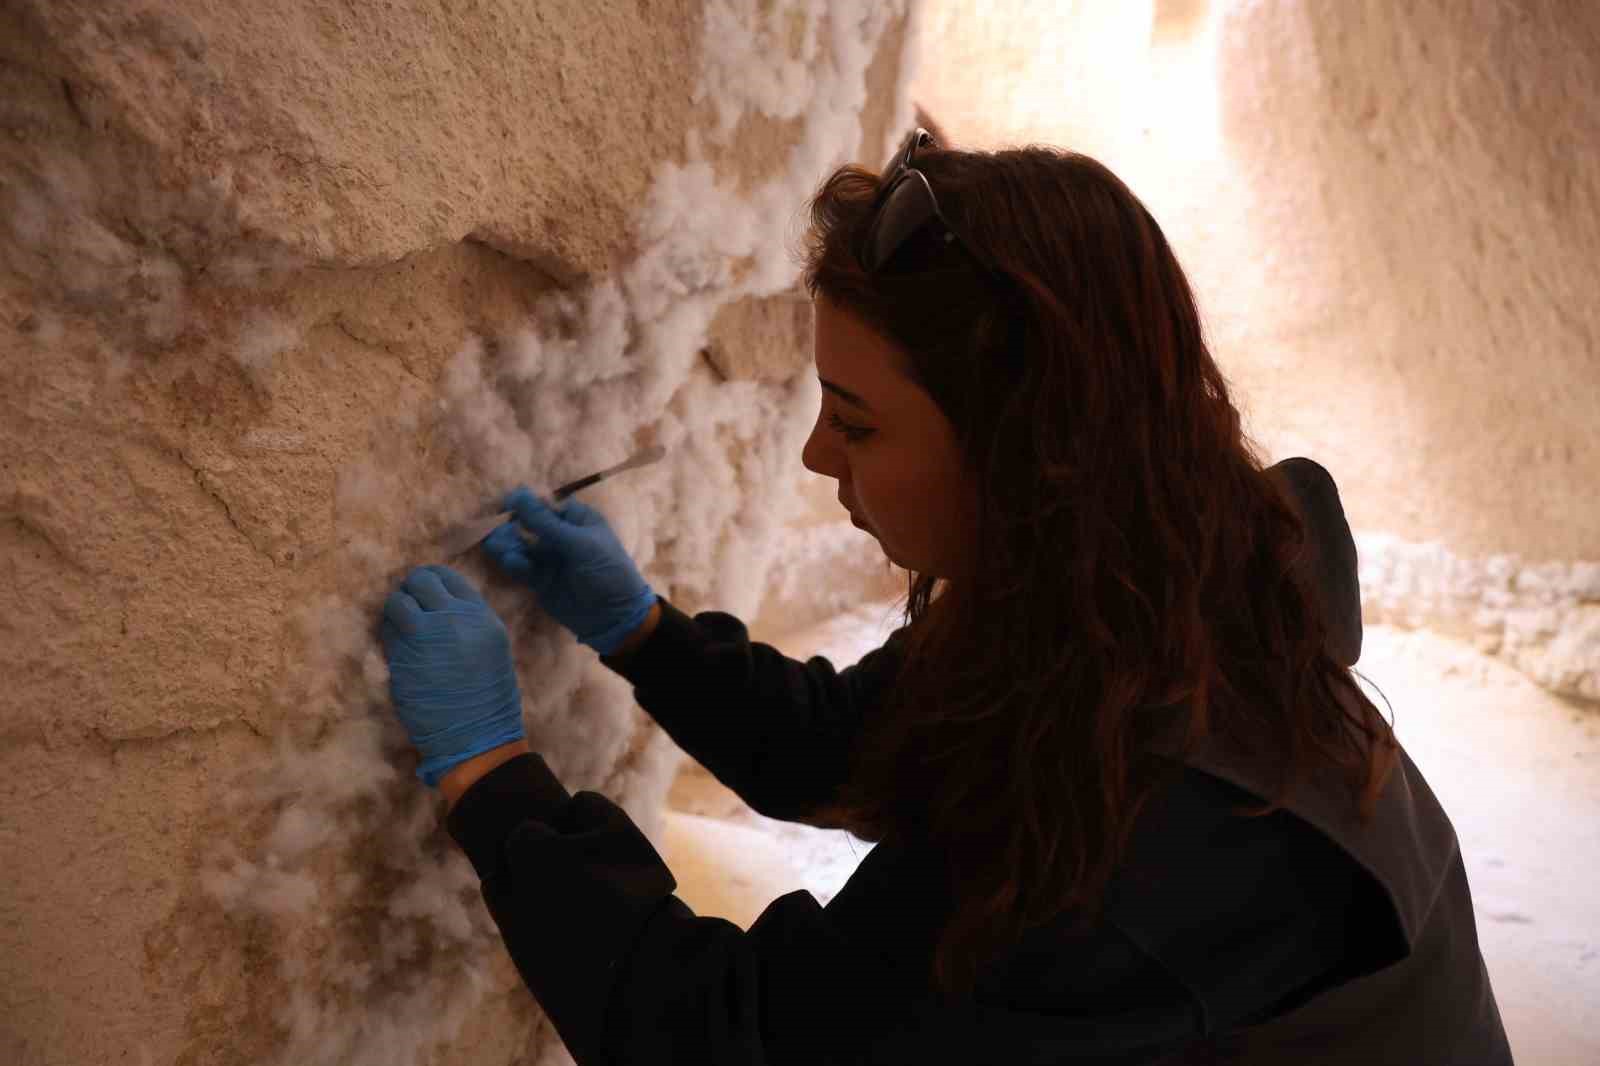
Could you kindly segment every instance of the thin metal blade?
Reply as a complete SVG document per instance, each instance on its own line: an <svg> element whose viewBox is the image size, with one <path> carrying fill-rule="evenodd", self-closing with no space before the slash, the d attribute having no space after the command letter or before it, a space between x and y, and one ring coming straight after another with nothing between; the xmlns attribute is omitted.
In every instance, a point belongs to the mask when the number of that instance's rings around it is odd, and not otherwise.
<svg viewBox="0 0 1600 1066"><path fill-rule="evenodd" d="M446 559L451 559L466 552L478 544L494 530L513 517L512 512L503 512L485 516L462 523L450 530L440 541L441 549Z"/></svg>

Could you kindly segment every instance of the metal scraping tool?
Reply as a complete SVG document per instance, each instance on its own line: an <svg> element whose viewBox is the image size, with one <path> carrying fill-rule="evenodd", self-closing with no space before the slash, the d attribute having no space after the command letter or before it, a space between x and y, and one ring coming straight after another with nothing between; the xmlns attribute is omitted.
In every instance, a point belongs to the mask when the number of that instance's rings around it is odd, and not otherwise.
<svg viewBox="0 0 1600 1066"><path fill-rule="evenodd" d="M471 549L502 524L512 519L513 513L506 511L487 515L461 523L449 530L440 541L441 549L446 559L452 559ZM619 464L563 485L550 494L553 502L558 503L574 493L624 471L653 464L665 456L665 448L659 445L642 450ZM518 526L519 533L531 543L536 543L538 537Z"/></svg>

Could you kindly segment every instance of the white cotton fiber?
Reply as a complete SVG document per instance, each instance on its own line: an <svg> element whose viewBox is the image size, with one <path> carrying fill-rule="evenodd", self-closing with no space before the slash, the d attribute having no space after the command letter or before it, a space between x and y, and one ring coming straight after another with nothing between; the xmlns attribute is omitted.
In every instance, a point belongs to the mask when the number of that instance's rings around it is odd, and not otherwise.
<svg viewBox="0 0 1600 1066"><path fill-rule="evenodd" d="M235 247L220 255L208 264L207 275L225 284L238 287L264 287L305 267L307 261L303 254L276 243L262 243L244 247Z"/></svg>
<svg viewBox="0 0 1600 1066"><path fill-rule="evenodd" d="M579 334L588 340L585 346L597 369L594 378L605 378L627 369L630 364L624 359L634 341L620 287L616 281L608 278L598 283L585 293L579 325Z"/></svg>
<svg viewBox="0 0 1600 1066"><path fill-rule="evenodd" d="M372 983L373 965L369 961L354 961L346 964L334 970L331 975L333 983L356 992L365 991Z"/></svg>
<svg viewBox="0 0 1600 1066"><path fill-rule="evenodd" d="M804 19L804 33L796 56L789 47L790 32L800 11L794 0L781 0L764 11L754 13L731 0L706 0L703 7L703 23L707 45L700 76L691 98L698 104L711 106L717 115L716 138L722 142L728 140L748 106L776 119L795 118L807 104L812 86L808 67L814 62L818 41L817 18Z"/></svg>
<svg viewBox="0 0 1600 1066"><path fill-rule="evenodd" d="M343 661L361 658L371 646L369 631L372 624L371 617L357 604L329 595L318 598L313 610L302 612L298 619L307 633L313 658L311 665L314 670L330 671Z"/></svg>
<svg viewBox="0 0 1600 1066"><path fill-rule="evenodd" d="M304 915L318 899L319 887L313 879L303 873L285 872L241 860L229 871L205 871L201 878L202 887L230 911L243 911L279 917Z"/></svg>
<svg viewBox="0 0 1600 1066"><path fill-rule="evenodd" d="M643 446L662 445L667 458L585 491L581 499L601 509L649 582L688 609L723 609L748 617L762 601L776 534L794 504L795 465L818 396L793 382L719 381L700 358L714 315L730 301L779 293L795 283L794 241L804 204L828 169L857 153L866 71L882 32L904 5L784 0L768 5L712 0L704 5L702 99L716 110L716 137L732 132L749 109L800 123L799 140L752 189L714 170L692 135L680 160L660 164L633 227L634 259L583 288L544 297L521 327L499 337L466 337L443 371L436 405L386 416L373 435L373 451L339 470L333 510L338 542L333 590L307 601L300 622L306 658L284 683L294 700L272 757L249 781L260 828L247 856L206 873L208 890L233 914L263 915L275 922L273 951L285 989L277 1019L288 1029L279 1061L296 1066L415 1066L432 1061L492 992L486 962L505 952L481 899L476 873L443 831L443 801L414 778L416 756L392 709L377 628L383 600L409 566L433 562L434 534L474 516L518 482L540 491L621 461ZM528 735L570 792L592 788L614 798L661 849L660 805L683 753L635 705L630 686L540 610L532 595L472 553L451 563L474 581L510 631ZM256 371L301 340L291 322L262 313L241 324L234 355ZM258 269L243 253L219 268L246 284ZM181 278L167 278L157 300L177 309ZM545 1041L539 1062L571 1063L556 1041Z"/></svg>
<svg viewBox="0 0 1600 1066"><path fill-rule="evenodd" d="M392 497L395 487L395 474L378 464L349 464L338 471L335 485L335 509L342 514L358 513L381 505Z"/></svg>
<svg viewBox="0 0 1600 1066"><path fill-rule="evenodd" d="M230 869L210 869L203 872L200 879L202 888L228 911L233 912L240 910L248 889L254 869L253 864L237 860Z"/></svg>
<svg viewBox="0 0 1600 1066"><path fill-rule="evenodd" d="M526 479L534 464L534 443L519 426L510 402L487 382L483 365L486 354L481 340L473 338L460 349L447 367L444 377L444 388L451 416L448 423L463 453L482 476L492 483L511 484Z"/></svg>
<svg viewBox="0 0 1600 1066"><path fill-rule="evenodd" d="M145 336L151 341L165 343L175 339L182 331L186 323L188 304L187 289L183 270L175 259L167 255L146 249L141 251L134 272L137 287L142 296L138 304Z"/></svg>
<svg viewBox="0 0 1600 1066"><path fill-rule="evenodd" d="M31 329L25 334L30 343L47 348L52 347L60 342L64 334L64 329L60 317L43 310L35 310L27 317L32 320Z"/></svg>
<svg viewBox="0 0 1600 1066"><path fill-rule="evenodd" d="M438 932L458 941L467 942L473 934L473 924L460 892L461 886L444 877L420 879L404 887L389 900L388 913L393 918L425 917Z"/></svg>
<svg viewBox="0 0 1600 1066"><path fill-rule="evenodd" d="M293 322L280 316L258 311L251 314L241 323L232 351L235 360L247 370L258 372L269 368L275 356L300 344L301 332Z"/></svg>
<svg viewBox="0 0 1600 1066"><path fill-rule="evenodd" d="M280 754L276 769L281 788L291 788L328 806L361 798L377 799L385 785L393 783L399 776L397 769L385 755L382 739L388 725L373 718L356 718L337 723L329 730L322 744L312 749L291 749Z"/></svg>
<svg viewBox="0 0 1600 1066"><path fill-rule="evenodd" d="M380 650L376 647L369 646L364 652L362 660L362 676L368 687L368 694L374 702L380 702L389 697L389 688L390 674L387 662Z"/></svg>
<svg viewBox="0 0 1600 1066"><path fill-rule="evenodd" d="M381 972L390 972L397 969L399 965L417 954L418 942L415 929L412 925L404 923L391 923L382 941L376 946L378 951L377 966ZM403 917L395 914L391 905L390 917Z"/></svg>
<svg viewBox="0 0 1600 1066"><path fill-rule="evenodd" d="M528 327L513 330L503 341L500 362L501 373L513 383L522 384L538 379L544 371L546 360L546 351L551 348L560 348L556 342L547 342L541 331Z"/></svg>
<svg viewBox="0 0 1600 1066"><path fill-rule="evenodd" d="M4 205L4 218L11 234L11 240L5 244L19 248L33 248L41 245L50 229L50 219L51 207L45 195L30 188L22 182L9 182L4 188L0 188L0 204Z"/></svg>
<svg viewBox="0 0 1600 1066"><path fill-rule="evenodd" d="M396 545L365 538L352 538L344 547L344 555L350 566L372 579L395 572L401 565L405 558Z"/></svg>
<svg viewBox="0 0 1600 1066"><path fill-rule="evenodd" d="M334 835L336 828L324 819L319 818L304 803L290 804L281 812L273 829L265 842L266 854L282 861L292 861L312 849L320 846Z"/></svg>

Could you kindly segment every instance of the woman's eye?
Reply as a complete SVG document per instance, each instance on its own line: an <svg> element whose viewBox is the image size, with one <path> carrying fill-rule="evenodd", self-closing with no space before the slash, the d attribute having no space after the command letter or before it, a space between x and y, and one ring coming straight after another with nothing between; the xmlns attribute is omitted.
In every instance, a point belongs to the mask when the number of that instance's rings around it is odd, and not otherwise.
<svg viewBox="0 0 1600 1066"><path fill-rule="evenodd" d="M842 434L850 441L860 441L874 432L870 428L855 426L845 422L835 413L830 413L828 421L829 426Z"/></svg>

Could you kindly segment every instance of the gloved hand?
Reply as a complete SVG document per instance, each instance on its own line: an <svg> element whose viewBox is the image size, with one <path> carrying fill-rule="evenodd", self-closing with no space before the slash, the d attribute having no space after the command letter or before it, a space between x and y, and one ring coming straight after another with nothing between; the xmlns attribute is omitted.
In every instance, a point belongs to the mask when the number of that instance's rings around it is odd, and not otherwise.
<svg viewBox="0 0 1600 1066"><path fill-rule="evenodd" d="M524 737L521 698L505 625L466 578L445 566L423 566L412 570L385 602L380 633L389 665L391 693L395 708L422 760L415 773L430 788L452 767L488 750Z"/></svg>
<svg viewBox="0 0 1600 1066"><path fill-rule="evenodd" d="M523 485L507 494L503 506L517 517L496 529L482 542L487 555L504 571L531 587L542 609L585 644L605 656L615 652L644 621L658 597L639 572L602 514L582 502L570 500L557 512ZM518 532L518 524L539 538L531 545Z"/></svg>

